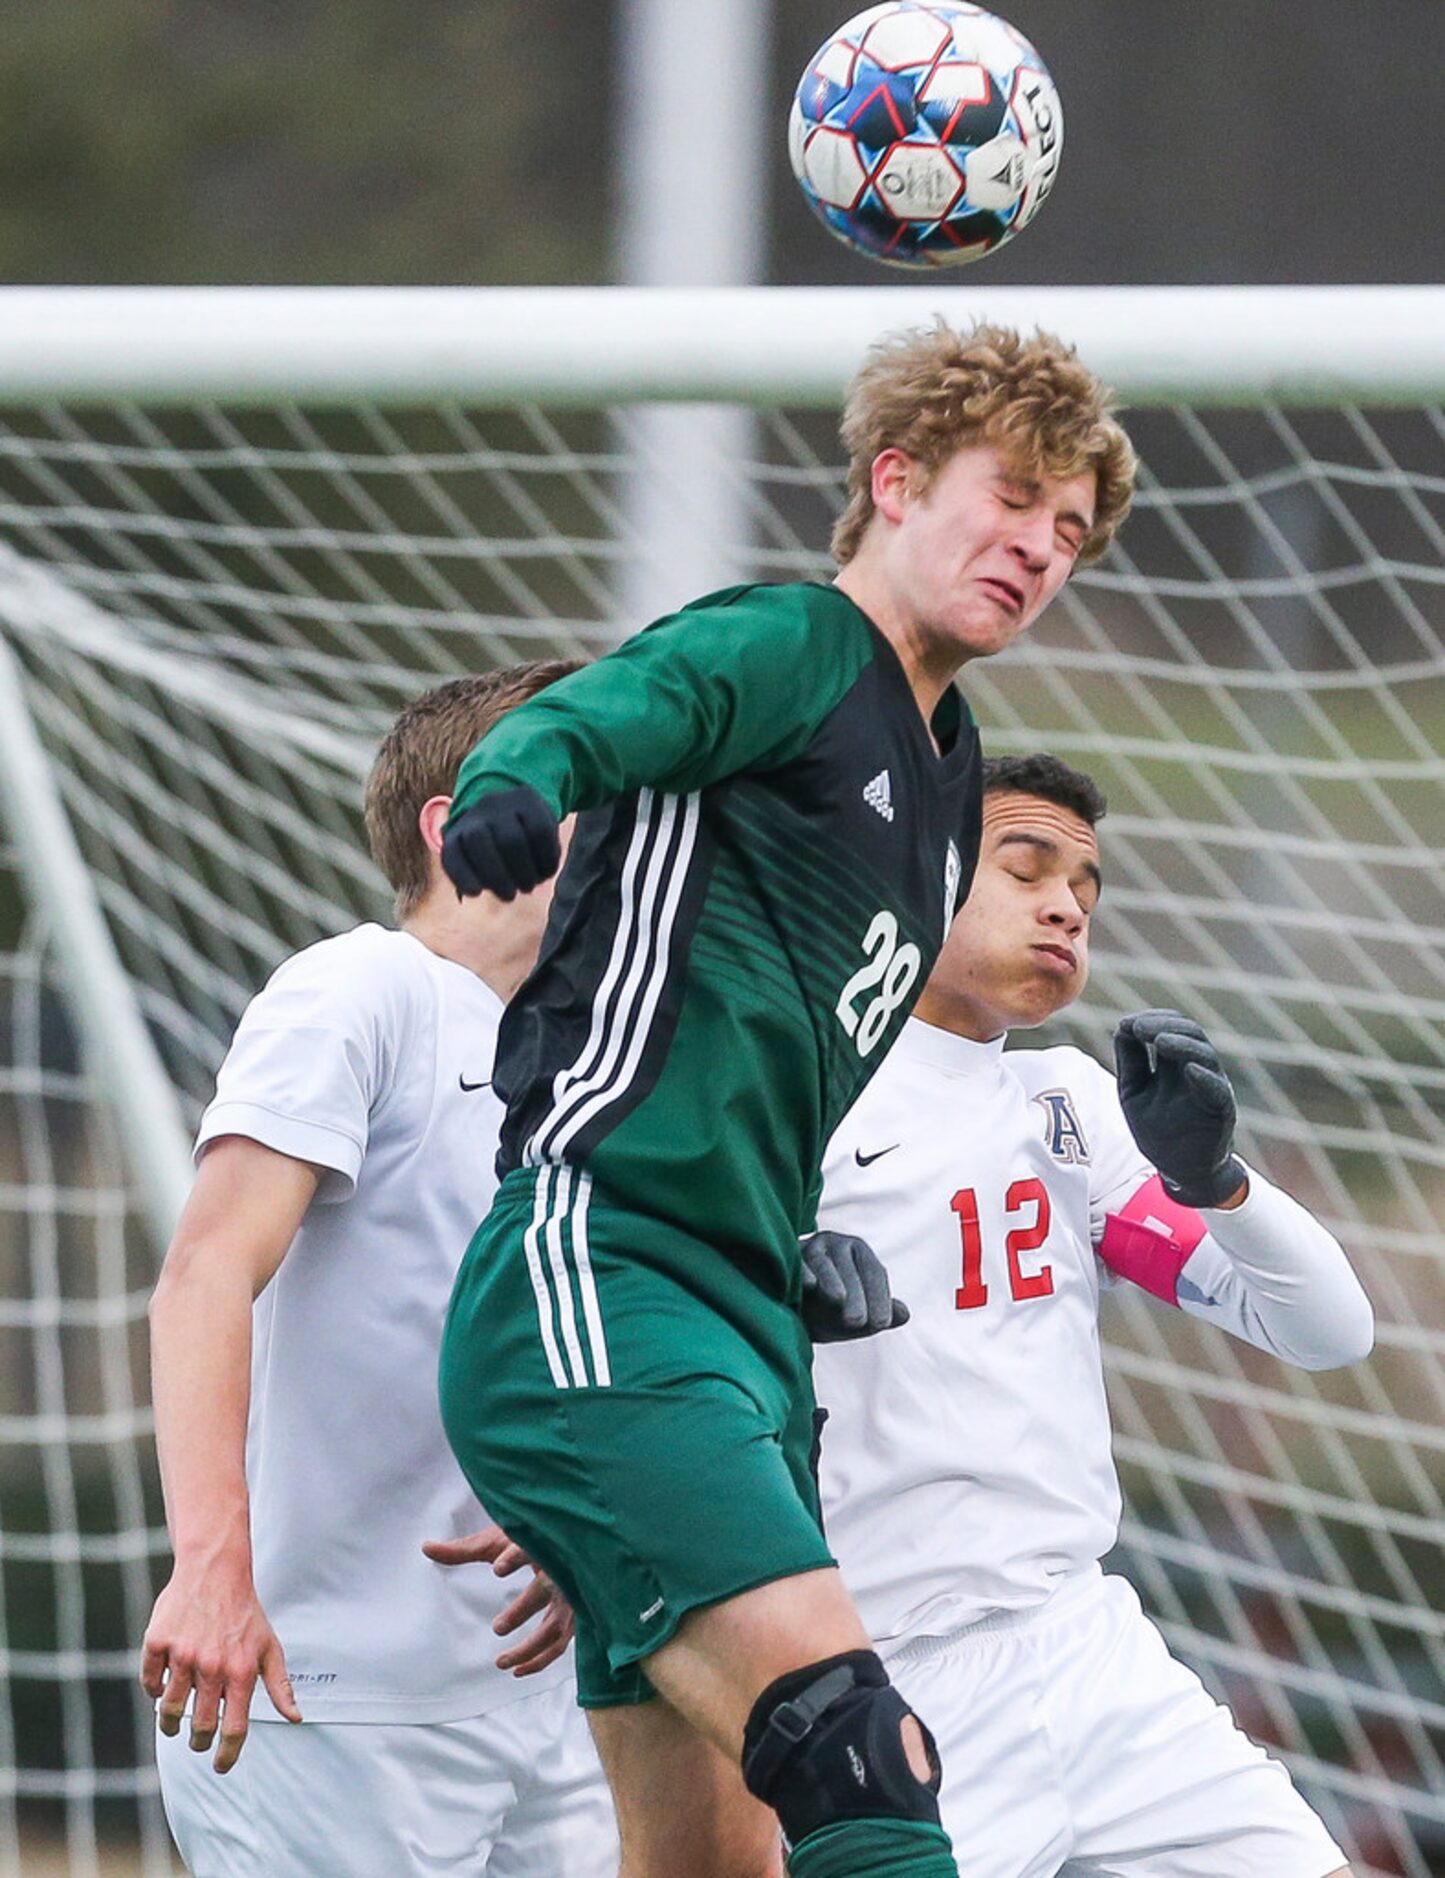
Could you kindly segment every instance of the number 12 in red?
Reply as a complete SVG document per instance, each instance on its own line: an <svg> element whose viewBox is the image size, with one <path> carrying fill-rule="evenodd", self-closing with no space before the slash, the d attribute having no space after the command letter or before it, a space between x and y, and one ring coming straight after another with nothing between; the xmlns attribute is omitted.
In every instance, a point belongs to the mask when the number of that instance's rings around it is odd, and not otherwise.
<svg viewBox="0 0 1445 1878"><path fill-rule="evenodd" d="M1041 1180L1032 1177L1013 1182L1006 1193L1005 1210L1010 1215L1021 1213L1031 1202L1036 1209L1032 1223L1015 1228L1006 1235L1005 1246L1011 1296L1016 1302L1053 1294L1052 1267L1044 1264L1036 1273L1024 1274L1020 1264L1020 1255L1037 1250L1047 1240L1052 1214L1047 1192ZM955 1294L956 1309L979 1309L988 1302L989 1288L982 1275L983 1248L976 1189L958 1190L949 1202L959 1221L962 1246L962 1281Z"/></svg>

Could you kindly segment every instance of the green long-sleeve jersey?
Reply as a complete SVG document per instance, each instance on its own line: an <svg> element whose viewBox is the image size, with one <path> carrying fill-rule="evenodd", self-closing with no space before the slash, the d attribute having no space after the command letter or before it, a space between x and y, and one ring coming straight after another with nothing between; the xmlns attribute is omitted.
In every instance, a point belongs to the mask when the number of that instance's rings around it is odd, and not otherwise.
<svg viewBox="0 0 1445 1878"><path fill-rule="evenodd" d="M973 720L955 690L947 689L929 731L893 647L839 588L812 583L725 590L667 618L508 713L469 754L458 776L452 818L491 792L528 784L561 815L581 811L537 966L513 999L501 1027L494 1082L508 1106L497 1171L558 1161L588 1171L613 1202L674 1223L726 1251L778 1296L796 1295L798 1234L811 1229L821 1157L830 1135L886 1053L921 990L976 863L981 798L980 757Z"/></svg>

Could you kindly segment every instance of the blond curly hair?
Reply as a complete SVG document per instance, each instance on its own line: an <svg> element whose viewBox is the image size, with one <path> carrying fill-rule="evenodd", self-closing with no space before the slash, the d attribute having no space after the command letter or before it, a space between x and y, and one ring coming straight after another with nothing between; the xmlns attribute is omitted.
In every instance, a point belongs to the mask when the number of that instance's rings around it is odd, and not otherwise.
<svg viewBox="0 0 1445 1878"><path fill-rule="evenodd" d="M848 389L840 435L849 454L848 501L832 532L832 553L841 567L854 557L875 512L871 488L872 465L881 451L897 447L920 465L923 490L959 449L991 444L1023 475L1066 480L1092 470L1096 478L1095 517L1077 558L1084 564L1102 555L1131 506L1136 468L1135 450L1113 412L1113 396L1062 341L1042 331L1027 339L1008 327L983 323L962 334L938 318L932 326L890 335L873 346Z"/></svg>

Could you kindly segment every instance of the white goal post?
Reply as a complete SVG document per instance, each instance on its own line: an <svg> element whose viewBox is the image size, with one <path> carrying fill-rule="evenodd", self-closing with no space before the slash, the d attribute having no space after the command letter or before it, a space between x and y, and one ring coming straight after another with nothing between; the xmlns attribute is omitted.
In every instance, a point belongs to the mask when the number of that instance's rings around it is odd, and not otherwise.
<svg viewBox="0 0 1445 1878"><path fill-rule="evenodd" d="M1427 1878L1445 1861L1445 1626L1440 1597L1445 1474L1445 288L995 289L930 285L892 289L0 289L0 1368L0 1872L171 1873L133 1654L167 1552L150 1449L143 1317L160 1247L187 1181L186 1139L239 1010L284 953L387 906L360 839L359 788L376 738L403 701L449 673L528 657L599 653L643 622L626 614L642 564L665 586L688 507L654 500L716 480L732 535L702 544L718 579L828 577L827 532L844 486L834 430L842 387L870 339L941 315L1057 330L1119 391L1144 464L1138 506L1108 558L1080 574L1020 645L962 680L994 751L1049 749L1096 774L1110 799L1093 989L1049 1035L1105 1054L1116 1015L1174 1003L1205 1021L1236 1073L1247 1153L1306 1200L1346 1243L1378 1310L1377 1354L1337 1376L1293 1373L1142 1300L1110 1300L1104 1328L1128 1517L1119 1556L1174 1645L1286 1761L1364 1876ZM635 418L657 400L682 408L663 426Z"/></svg>
<svg viewBox="0 0 1445 1878"><path fill-rule="evenodd" d="M17 397L167 402L199 397L233 402L367 400L385 404L434 399L578 406L653 399L832 408L866 345L884 331L941 315L959 325L983 319L1059 332L1135 405L1182 399L1193 403L1415 403L1439 394L1445 289L1423 286L1359 287L965 288L932 285L890 288L514 288L205 288L7 289L0 296L0 349L6 388Z"/></svg>

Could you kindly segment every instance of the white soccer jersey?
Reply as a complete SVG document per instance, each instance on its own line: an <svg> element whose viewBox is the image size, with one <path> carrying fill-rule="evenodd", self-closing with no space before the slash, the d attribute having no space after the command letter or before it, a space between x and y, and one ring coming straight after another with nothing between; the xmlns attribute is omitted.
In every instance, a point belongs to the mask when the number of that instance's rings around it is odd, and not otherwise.
<svg viewBox="0 0 1445 1878"><path fill-rule="evenodd" d="M876 1250L913 1317L906 1327L863 1342L820 1346L814 1362L818 1401L830 1412L821 1453L827 1535L869 1631L878 1640L951 1632L986 1617L1039 1605L1062 1580L1093 1565L1115 1542L1120 1511L1097 1325L1101 1287L1123 1276L1293 1362L1315 1367L1357 1359L1370 1348L1371 1311L1337 1243L1298 1205L1254 1173L1242 1207L1203 1215L1170 1203L1123 1121L1112 1075L1072 1047L1004 1053L1003 1040L981 1045L914 1019L829 1145L819 1225L860 1235Z"/></svg>
<svg viewBox="0 0 1445 1878"><path fill-rule="evenodd" d="M501 1001L479 978L403 933L368 925L311 947L282 965L244 1014L200 1127L196 1153L221 1136L241 1135L328 1170L285 1261L256 1304L247 1460L257 1593L283 1645L298 1702L308 1721L430 1722L459 1720L539 1691L569 1672L564 1662L524 1680L496 1670L492 1621L522 1580L498 1581L487 1566L443 1568L421 1554L422 1540L464 1535L487 1522L449 1450L439 1420L436 1377L441 1329L457 1265L492 1196L501 1106L489 1087ZM275 1716L258 1682L255 1713Z"/></svg>

